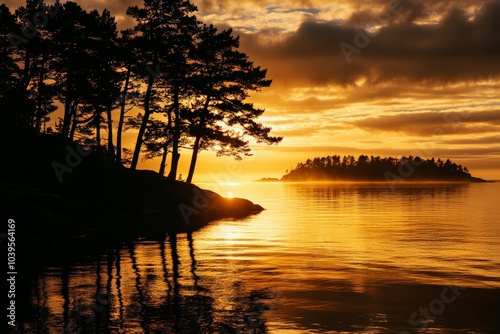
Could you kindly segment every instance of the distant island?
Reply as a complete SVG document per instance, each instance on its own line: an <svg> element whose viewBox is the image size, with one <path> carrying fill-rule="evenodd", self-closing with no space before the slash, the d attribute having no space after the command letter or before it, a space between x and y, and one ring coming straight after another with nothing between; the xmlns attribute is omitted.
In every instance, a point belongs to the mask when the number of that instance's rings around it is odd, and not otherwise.
<svg viewBox="0 0 500 334"><path fill-rule="evenodd" d="M449 159L445 160L432 158L428 159L423 159L417 156L404 156L400 158L360 155L357 159L351 155L341 157L337 155L320 157L309 159L303 163L298 163L296 167L286 172L281 181L369 181L377 182L382 181L386 182L415 181L460 182L488 182L480 178L473 177L465 166L458 165ZM265 181L268 179L263 179L260 181Z"/></svg>
<svg viewBox="0 0 500 334"><path fill-rule="evenodd" d="M263 178L255 181L256 182L278 182L281 180L277 178Z"/></svg>

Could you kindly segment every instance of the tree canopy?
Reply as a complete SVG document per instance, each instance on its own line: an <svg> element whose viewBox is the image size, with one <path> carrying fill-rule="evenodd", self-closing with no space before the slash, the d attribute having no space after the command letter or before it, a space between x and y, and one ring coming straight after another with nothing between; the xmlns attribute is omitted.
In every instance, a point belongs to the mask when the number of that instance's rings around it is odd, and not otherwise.
<svg viewBox="0 0 500 334"><path fill-rule="evenodd" d="M256 121L265 112L247 101L250 92L256 92L271 85L271 80L266 79L267 71L253 64L245 53L239 51L239 39L231 29L221 31L198 20L195 15L197 8L188 1L144 0L142 6L130 6L126 13L136 24L125 31L118 31L116 21L109 11L85 10L76 2L71 1L49 5L42 0L27 0L26 4L12 13L5 4L0 5L0 104L3 115L2 133L30 132L51 134L82 143L92 143L92 148L118 164L130 162L130 169L136 169L141 156L145 159L161 157L159 172L164 175L169 153L171 155L169 177L176 179L181 150L192 150L188 182L192 181L199 153L203 150L214 150L217 156L231 156L238 159L251 154L249 139L268 144L278 144L282 138L270 136L271 129ZM137 130L137 138L132 149L123 146L122 132L131 129ZM53 120L56 109L61 116ZM112 119L118 113L118 120Z"/></svg>
<svg viewBox="0 0 500 334"><path fill-rule="evenodd" d="M296 167L290 169L282 179L284 181L340 180L347 181L387 181L391 182L400 181L464 181L479 180L471 176L467 167L454 163L450 159L444 160L431 158L429 159L423 159L417 156L404 156L400 158L360 155L357 159L351 155L346 156L332 155L334 156L319 157L312 159L308 159L303 163L298 163Z"/></svg>

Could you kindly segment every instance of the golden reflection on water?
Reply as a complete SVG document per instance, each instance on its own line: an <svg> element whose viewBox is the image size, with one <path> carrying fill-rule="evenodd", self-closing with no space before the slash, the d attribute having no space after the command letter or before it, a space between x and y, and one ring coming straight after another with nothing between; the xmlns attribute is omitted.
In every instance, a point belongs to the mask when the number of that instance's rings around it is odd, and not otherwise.
<svg viewBox="0 0 500 334"><path fill-rule="evenodd" d="M229 220L213 223L192 235L167 236L158 240L143 240L98 254L62 268L48 268L33 280L31 305L35 308L35 318L24 322L25 331L58 332L75 322L83 329L96 332L108 328L115 333L314 333L398 333L403 330L416 331L420 327L409 324L408 316L439 297L444 286L464 286L469 287L447 312L439 315L432 324L434 333L453 333L466 329L471 333L495 333L496 316L491 313L500 308L500 240L499 211L496 199L500 189L499 184L443 185L404 185L393 191L381 184L343 184L229 183L222 186L207 184L201 186L253 200L267 209L260 214L240 221Z"/></svg>
<svg viewBox="0 0 500 334"><path fill-rule="evenodd" d="M216 224L199 232L201 243L227 235L227 230L234 231L233 245L247 245L249 240L259 245L272 245L274 256L283 253L286 261L286 255L293 254L294 259L300 256L333 260L334 266L380 271L383 276L387 271L382 268L400 268L409 277L414 277L416 271L455 272L458 280L462 275L465 283L498 286L498 281L467 282L467 275L488 274L487 270L482 272L470 262L484 258L496 265L500 262L500 255L496 250L499 245L500 231L496 218L490 215L485 217L486 212L498 211L495 199L498 193L498 185L486 184L410 185L401 187L393 192L384 185L340 185L263 183L256 187L231 187L236 197L259 198L257 202L268 209L261 214L241 222ZM246 235L235 235L238 229ZM484 237L491 239L485 243ZM427 281L434 277L425 277Z"/></svg>
<svg viewBox="0 0 500 334"><path fill-rule="evenodd" d="M348 293L377 296L382 300L389 299L385 287L391 284L409 285L404 294L412 293L411 284L442 286L453 285L492 289L500 287L500 257L497 250L500 245L500 228L497 217L499 212L496 202L500 187L495 184L449 184L401 185L393 192L383 184L307 184L263 183L258 185L229 187L236 197L255 199L268 210L258 216L239 222L223 222L200 231L200 244L221 239L232 246L230 250L223 247L221 251L238 254L240 260L248 259L257 244L258 259L245 272L249 280L257 287L272 286L283 294L280 302L291 314L296 309L299 319L306 310L326 311L345 307L349 300L342 298L339 307L338 294ZM282 316L275 322L281 331L287 327ZM421 294L433 300L427 289ZM408 300L394 301L405 305ZM486 216L485 212L496 212L496 214ZM322 299L321 294L332 298Z"/></svg>

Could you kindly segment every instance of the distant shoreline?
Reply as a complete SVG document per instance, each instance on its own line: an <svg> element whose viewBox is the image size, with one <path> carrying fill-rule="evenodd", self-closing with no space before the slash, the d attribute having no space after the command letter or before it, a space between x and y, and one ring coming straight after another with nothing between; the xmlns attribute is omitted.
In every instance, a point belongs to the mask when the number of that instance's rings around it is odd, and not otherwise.
<svg viewBox="0 0 500 334"><path fill-rule="evenodd" d="M317 157L298 164L286 172L280 181L321 181L344 182L384 182L391 185L395 184L411 182L424 183L422 182L439 183L469 183L490 182L483 179L472 176L467 167L454 162L449 159L433 158L424 159L418 156L386 157L361 155L357 158L352 155L343 156L335 155ZM274 179L266 178L261 181Z"/></svg>
<svg viewBox="0 0 500 334"><path fill-rule="evenodd" d="M394 184L460 184L483 183L493 183L500 182L499 180L488 180L480 179L480 181L475 181L461 180L457 181L435 180L436 181L428 180L421 180L423 181L416 180L394 181L389 182L387 181L353 180L295 180L289 181L276 178L262 178L264 179L255 180L251 182L276 183L322 183L349 184L385 184L389 183Z"/></svg>

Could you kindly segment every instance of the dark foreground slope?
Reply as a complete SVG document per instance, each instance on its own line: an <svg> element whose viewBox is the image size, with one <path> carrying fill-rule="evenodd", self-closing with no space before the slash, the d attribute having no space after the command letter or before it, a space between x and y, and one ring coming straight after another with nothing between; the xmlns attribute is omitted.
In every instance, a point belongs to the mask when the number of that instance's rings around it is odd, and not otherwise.
<svg viewBox="0 0 500 334"><path fill-rule="evenodd" d="M263 208L245 199L226 199L213 192L205 190L193 185L168 179L150 171L134 171L108 163L101 154L95 153L85 156L68 156L68 152L79 152L78 147L71 143L64 142L57 138L46 136L29 136L25 135L7 143L3 141L3 151L9 161L1 166L0 185L0 194L2 217L15 220L17 240L22 240L24 244L58 248L62 244L72 244L82 242L103 243L145 236L156 236L172 233L188 232L196 230L212 221L227 218L240 218L260 212ZM54 170L54 162L61 168L70 168L63 173L59 170L59 178Z"/></svg>

